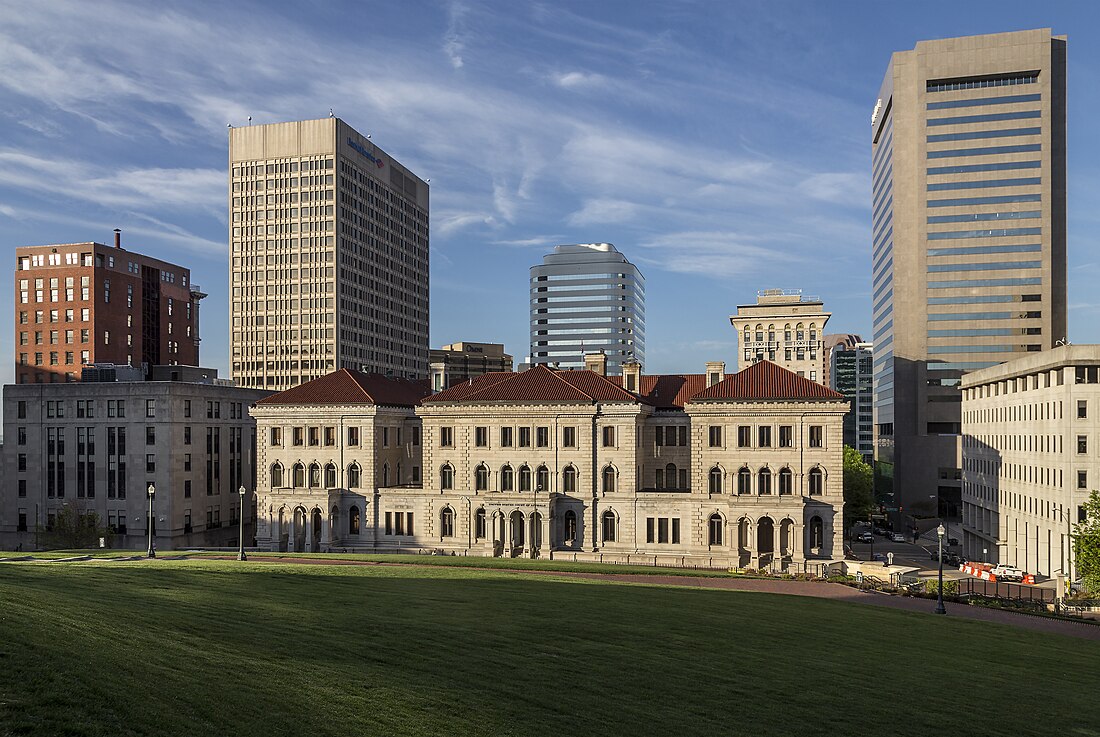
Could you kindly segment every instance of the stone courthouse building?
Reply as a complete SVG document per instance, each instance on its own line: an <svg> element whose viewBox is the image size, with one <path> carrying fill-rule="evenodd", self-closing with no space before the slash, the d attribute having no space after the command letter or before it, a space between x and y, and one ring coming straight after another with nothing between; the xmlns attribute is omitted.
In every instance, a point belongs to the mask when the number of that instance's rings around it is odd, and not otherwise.
<svg viewBox="0 0 1100 737"><path fill-rule="evenodd" d="M842 395L764 360L727 377L722 363L708 363L706 374L642 376L639 365L628 363L620 376L605 376L606 357L588 356L585 370L562 371L540 365L520 373L488 373L430 396L420 384L342 370L265 399L253 406L259 441L258 546L277 550L440 551L461 555L653 562L800 569L805 562L842 558L842 420L848 406Z"/></svg>

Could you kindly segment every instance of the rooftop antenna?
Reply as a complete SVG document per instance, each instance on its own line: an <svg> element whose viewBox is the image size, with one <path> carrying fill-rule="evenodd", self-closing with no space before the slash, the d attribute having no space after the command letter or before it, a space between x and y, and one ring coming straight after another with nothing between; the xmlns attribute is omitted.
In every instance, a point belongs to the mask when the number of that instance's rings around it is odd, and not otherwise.
<svg viewBox="0 0 1100 737"><path fill-rule="evenodd" d="M330 108L329 112L329 116L330 118L334 118L335 116L332 108Z"/></svg>
<svg viewBox="0 0 1100 737"><path fill-rule="evenodd" d="M251 126L252 120L252 116L248 116L248 125Z"/></svg>

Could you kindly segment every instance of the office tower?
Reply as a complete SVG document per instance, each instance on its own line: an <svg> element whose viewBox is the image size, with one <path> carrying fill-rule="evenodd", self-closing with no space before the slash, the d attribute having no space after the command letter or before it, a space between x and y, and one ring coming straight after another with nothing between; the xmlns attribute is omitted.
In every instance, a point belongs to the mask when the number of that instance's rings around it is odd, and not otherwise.
<svg viewBox="0 0 1100 737"><path fill-rule="evenodd" d="M819 298L803 296L801 290L766 289L757 292L757 303L737 306L737 313L729 318L739 338L739 370L743 370L752 364L766 359L812 381L823 382L824 370L823 330L832 313L824 311L823 303Z"/></svg>
<svg viewBox="0 0 1100 737"><path fill-rule="evenodd" d="M609 370L618 374L624 361L632 359L644 365L645 341L645 299L644 276L611 243L556 246L553 253L545 256L542 264L531 267L531 303L530 364L554 364L562 368L585 368L584 354L602 351L607 355Z"/></svg>
<svg viewBox="0 0 1100 737"><path fill-rule="evenodd" d="M841 342L834 345L829 354L828 374L830 388L844 395L850 403L850 412L844 417L843 428L844 444L857 449L869 464L873 459L874 449L873 414L873 359L872 344L860 342L850 345Z"/></svg>
<svg viewBox="0 0 1100 737"><path fill-rule="evenodd" d="M83 365L105 363L133 366L167 364L197 365L199 358L198 302L207 295L191 282L188 269L121 248L121 231L115 230L114 248L96 242L22 247L16 249L15 300L16 384L79 381Z"/></svg>
<svg viewBox="0 0 1100 737"><path fill-rule="evenodd" d="M431 387L433 391L440 391L453 385L490 372L513 372L513 357L504 352L504 344L464 342L457 342L429 351Z"/></svg>
<svg viewBox="0 0 1100 737"><path fill-rule="evenodd" d="M342 121L332 118L235 128L229 131L230 165L231 320L232 376L239 386L283 390L343 367L407 378L428 377L429 185Z"/></svg>
<svg viewBox="0 0 1100 737"><path fill-rule="evenodd" d="M823 338L824 366L824 378L822 384L832 387L830 370L831 362L831 354L834 349L851 349L857 344L865 342L861 336L857 334L840 334L826 334Z"/></svg>
<svg viewBox="0 0 1100 737"><path fill-rule="evenodd" d="M877 490L900 516L960 515L960 376L1052 346L1066 335L1065 116L1065 40L1044 29L918 43L914 50L894 53L871 116L873 241L872 248Z"/></svg>

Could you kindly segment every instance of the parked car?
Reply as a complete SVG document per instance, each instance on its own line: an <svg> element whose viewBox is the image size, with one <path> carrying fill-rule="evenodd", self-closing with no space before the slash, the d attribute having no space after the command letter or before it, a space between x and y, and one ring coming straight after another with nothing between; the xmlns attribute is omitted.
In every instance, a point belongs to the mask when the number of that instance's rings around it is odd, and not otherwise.
<svg viewBox="0 0 1100 737"><path fill-rule="evenodd" d="M873 543L873 535L869 532L862 532L858 537L859 542L866 544L870 544Z"/></svg>
<svg viewBox="0 0 1100 737"><path fill-rule="evenodd" d="M893 542L906 542L908 538L904 535L900 533L895 532L890 534L889 539Z"/></svg>
<svg viewBox="0 0 1100 737"><path fill-rule="evenodd" d="M1015 567L1002 564L997 566L992 569L991 573L1000 580L1011 581L1022 581L1025 574L1025 572Z"/></svg>

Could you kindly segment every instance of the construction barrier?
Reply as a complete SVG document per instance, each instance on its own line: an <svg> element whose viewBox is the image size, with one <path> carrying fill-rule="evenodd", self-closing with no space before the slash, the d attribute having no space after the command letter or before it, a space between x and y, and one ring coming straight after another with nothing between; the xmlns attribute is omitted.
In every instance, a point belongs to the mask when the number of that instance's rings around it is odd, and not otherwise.
<svg viewBox="0 0 1100 737"><path fill-rule="evenodd" d="M959 566L960 571L985 581L993 582L997 582L997 577L992 572L994 567L993 564L983 563L967 563ZM1033 585L1036 583L1034 574L1025 574L1020 583Z"/></svg>

